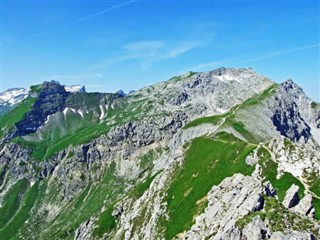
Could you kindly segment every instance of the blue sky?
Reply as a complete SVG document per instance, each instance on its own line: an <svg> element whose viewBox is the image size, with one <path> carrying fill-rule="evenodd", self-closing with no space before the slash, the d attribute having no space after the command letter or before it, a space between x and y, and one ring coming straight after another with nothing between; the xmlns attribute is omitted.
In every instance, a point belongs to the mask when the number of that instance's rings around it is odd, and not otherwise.
<svg viewBox="0 0 320 240"><path fill-rule="evenodd" d="M1 0L1 91L13 87L26 87L47 80L55 79L64 84L85 84L88 91L114 92L120 89L127 91L161 81L190 70L195 71L208 71L222 66L229 67L250 67L279 83L290 77L301 86L310 97L320 102L320 76L319 72L320 50L320 2L304 0L298 1L213 1L158 1L154 0L128 1L52 1L29 1Z"/></svg>

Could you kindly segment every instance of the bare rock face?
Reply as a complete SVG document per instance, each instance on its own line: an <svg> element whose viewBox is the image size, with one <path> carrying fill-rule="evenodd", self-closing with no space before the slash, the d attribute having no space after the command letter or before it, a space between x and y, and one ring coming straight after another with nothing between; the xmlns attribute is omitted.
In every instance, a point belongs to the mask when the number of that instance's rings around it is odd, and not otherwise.
<svg viewBox="0 0 320 240"><path fill-rule="evenodd" d="M82 240L89 240L93 239L92 235L93 227L93 222L92 220L88 220L84 222L83 222L76 231L75 234L75 238L73 239Z"/></svg>
<svg viewBox="0 0 320 240"><path fill-rule="evenodd" d="M297 185L293 184L292 185L288 190L287 190L285 198L282 203L286 208L291 208L295 206L299 203L299 198L298 193L299 187Z"/></svg>
<svg viewBox="0 0 320 240"><path fill-rule="evenodd" d="M245 160L247 165L252 166L253 166L258 163L259 159L258 154L257 156L257 151L258 147L253 153L247 156Z"/></svg>
<svg viewBox="0 0 320 240"><path fill-rule="evenodd" d="M272 117L273 123L277 130L284 136L288 138L293 141L300 141L307 142L312 135L319 139L315 139L319 144L320 122L320 107L312 107L312 102L305 94L301 88L290 79L281 84L274 99L273 106L273 115Z"/></svg>
<svg viewBox="0 0 320 240"><path fill-rule="evenodd" d="M125 181L123 193L112 207L111 217L116 219L116 227L104 235L102 239L163 239L165 228L163 221L169 217L166 198L166 194L177 168L183 166L185 155L185 144L200 136L214 136L217 132L226 130L223 124L227 118L213 124L209 123L186 129L181 129L191 120L201 117L225 113L231 109L232 115L258 140L269 142L268 147L261 142L260 147L267 147L272 158L277 160L279 174L286 171L301 180L307 174L320 174L319 148L320 130L320 105L312 105L301 89L291 81L287 81L279 86L273 85L272 81L247 69L229 69L222 68L206 73L189 73L155 85L144 88L130 95L128 100L121 91L116 95L94 94L92 105L87 105L86 98L53 82L44 84L45 90L41 94L32 110L20 126L22 136L43 127L46 117L59 113L62 118L54 118L59 125L66 109L81 118L86 111L96 107L102 111L95 111L94 119L101 123L115 124L106 133L82 145L70 145L53 156L38 163L31 158L31 150L13 143L0 144L0 191L6 186L8 177L15 179L26 178L31 182L48 180L48 194L54 187L54 183L60 184L58 191L59 201L44 210L50 209L49 220L59 213L59 206L72 201L90 184L102 184L101 179L106 170L114 166L114 176ZM231 239L235 240L274 239L315 239L310 233L291 231L292 225L285 225L284 233L277 232L272 234L272 222L259 215L253 218L253 212L262 210L261 214L266 213L263 196L276 197L276 192L270 182L264 182L263 167L257 147L244 161L256 169L251 176L245 176L239 173L225 179L217 186L213 186L207 194L208 205L203 213L194 217L195 223L188 231L178 235L183 239ZM286 212L314 223L317 221L304 216L315 216L311 195L307 195L299 201L298 186L292 184L282 204L291 210ZM114 100L127 104L142 102L147 109L141 118L129 117L119 123L115 120L118 115L111 119L107 119L106 115L107 106L116 111L118 110ZM73 226L71 234L77 239L97 239L93 232L100 215L109 204L108 194L105 198L101 211L92 215ZM148 174L152 175L158 173L140 197L133 197L129 190L137 183L142 183ZM271 86L267 98L261 103L244 108L240 107L244 101L253 96L258 96ZM160 147L162 152L153 156L149 167L140 167L141 159L148 151ZM39 229L39 233L44 230L51 232L49 221L41 229L36 221L33 226ZM236 225L236 221L243 219L248 221L242 230ZM245 140L247 139L234 129L235 136ZM85 199L95 192L90 188ZM109 104L102 108L100 104L102 100ZM33 237L46 239L43 234ZM43 206L47 206L47 202L43 202ZM41 128L45 133L47 128ZM41 217L41 211L36 213ZM288 145L286 140L293 144Z"/></svg>
<svg viewBox="0 0 320 240"><path fill-rule="evenodd" d="M261 240L266 238L269 230L265 223L266 222L263 222L259 216L256 216L250 223L246 225L244 229L242 231L242 238L245 239L250 239Z"/></svg>
<svg viewBox="0 0 320 240"><path fill-rule="evenodd" d="M276 232L271 235L270 240L316 240L316 239L312 234L308 233L294 231L288 234L285 234L280 232Z"/></svg>
<svg viewBox="0 0 320 240"><path fill-rule="evenodd" d="M299 204L292 208L292 212L293 211L299 214L308 216L313 217L314 217L314 211L312 199L312 195L308 194L304 196L299 203Z"/></svg>
<svg viewBox="0 0 320 240"><path fill-rule="evenodd" d="M163 101L162 104L154 107L153 111L166 111L173 112L182 110L192 119L197 118L200 116L206 116L214 114L219 114L223 113L232 107L246 99L264 90L273 84L271 80L263 76L256 73L250 69L242 68L220 68L213 71L197 73L189 72L180 76L174 77L168 81L144 88L134 93L134 95L142 95L158 102L160 96Z"/></svg>
<svg viewBox="0 0 320 240"><path fill-rule="evenodd" d="M264 193L266 196L270 196L272 197L276 196L276 192L272 185L270 181L268 181L264 183Z"/></svg>
<svg viewBox="0 0 320 240"><path fill-rule="evenodd" d="M264 141L283 136L294 142L306 143L307 142L316 142L320 144L320 106L307 97L301 88L291 80L287 80L272 90L269 91L269 95L266 99L262 100L260 104L251 106L246 109L241 109L236 113L236 118L244 124L250 132L254 134L260 140Z"/></svg>
<svg viewBox="0 0 320 240"><path fill-rule="evenodd" d="M275 158L278 159L279 166L278 167L278 171L281 175L282 172L290 172L293 176L301 178L305 177L304 175L308 172L314 172L320 175L320 148L317 144L307 143L309 144L299 143L294 143L285 138L282 137L277 139L273 139L268 145L269 148L274 155Z"/></svg>
<svg viewBox="0 0 320 240"><path fill-rule="evenodd" d="M240 232L236 231L235 224L236 220L246 215L250 212L263 208L262 188L260 182L251 176L245 176L241 174L235 174L234 176L227 178L218 186L214 186L207 195L208 199L208 206L205 210L205 212L196 218L196 222L185 235L185 239L200 239L207 238L214 235L213 239L230 239L230 234L235 236L231 237L236 240L236 236L240 238Z"/></svg>

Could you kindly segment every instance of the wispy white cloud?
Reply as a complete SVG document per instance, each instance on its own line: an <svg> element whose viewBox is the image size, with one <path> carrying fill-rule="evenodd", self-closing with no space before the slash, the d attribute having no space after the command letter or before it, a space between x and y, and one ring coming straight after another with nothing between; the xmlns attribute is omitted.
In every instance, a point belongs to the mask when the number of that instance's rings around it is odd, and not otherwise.
<svg viewBox="0 0 320 240"><path fill-rule="evenodd" d="M137 0L131 0L123 2L105 9L91 14L85 16L72 21L55 27L37 34L33 36L36 37L42 36L54 31L62 29L67 27L84 21L95 17L101 15L115 10L126 6L131 4L137 2Z"/></svg>
<svg viewBox="0 0 320 240"><path fill-rule="evenodd" d="M108 58L105 60L88 68L87 71L95 71L101 69L106 68L112 65L134 60L139 60L141 69L145 70L152 66L156 62L179 57L187 52L204 44L204 42L200 41L169 41L155 40L153 41L138 41L130 42L126 44L121 47L122 52L118 57Z"/></svg>
<svg viewBox="0 0 320 240"><path fill-rule="evenodd" d="M72 25L77 24L84 21L95 17L121 8L127 6L136 2L138 2L138 0L131 0L123 2L110 7L94 13L90 14L74 20L70 22L60 25L57 26L39 33L33 35L25 38L21 41L27 41L31 39L39 37L58 30L63 29ZM9 43L4 43L0 49L1 50L5 49L11 46L16 44L17 42L10 41Z"/></svg>
<svg viewBox="0 0 320 240"><path fill-rule="evenodd" d="M171 59L176 58L191 50L200 46L204 43L200 41L192 41L188 42L184 41L186 42L179 42L177 43L172 47L165 49L158 54L147 58L142 61L141 66L142 70L146 70L152 66L155 62Z"/></svg>
<svg viewBox="0 0 320 240"><path fill-rule="evenodd" d="M267 54L255 57L249 58L246 59L244 56L239 56L219 61L215 61L199 64L193 68L191 69L195 71L214 67L219 67L229 63L238 64L248 63L252 62L256 62L276 57L284 55L295 52L297 52L309 49L318 48L320 47L320 43L316 43L318 44L306 45L308 46L303 46L287 49L275 51Z"/></svg>
<svg viewBox="0 0 320 240"><path fill-rule="evenodd" d="M172 49L166 54L163 57L163 59L170 58L174 58L179 56L187 52L188 51L200 46L201 44L202 46L203 42L197 41L194 41L190 42L183 42L178 44L178 46Z"/></svg>
<svg viewBox="0 0 320 240"><path fill-rule="evenodd" d="M316 43L318 44L315 44L304 46L287 49L276 51L270 53L265 55L263 55L256 57L250 58L236 63L242 63L255 62L271 58L288 54L290 53L297 52L309 49L318 48L320 47L320 43Z"/></svg>

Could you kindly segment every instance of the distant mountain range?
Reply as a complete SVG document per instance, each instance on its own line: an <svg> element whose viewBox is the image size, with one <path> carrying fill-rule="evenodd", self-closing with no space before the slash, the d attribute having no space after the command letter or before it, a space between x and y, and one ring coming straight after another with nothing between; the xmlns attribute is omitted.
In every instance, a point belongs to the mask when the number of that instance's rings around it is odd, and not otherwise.
<svg viewBox="0 0 320 240"><path fill-rule="evenodd" d="M0 239L216 239L320 239L320 105L307 97L301 88L290 79L278 84L248 68L220 68L209 72L190 72L127 94L120 90L115 93L89 93L80 85L67 87L55 81L47 82L24 89L11 89L0 94Z"/></svg>
<svg viewBox="0 0 320 240"><path fill-rule="evenodd" d="M0 93L0 115L1 115L9 111L16 105L20 103L26 98L28 97L30 90L31 89L17 88L13 88L9 89L4 92ZM85 92L85 86L77 85L73 85L71 86L64 86L65 90L68 92ZM59 82L55 81L55 83L60 84Z"/></svg>

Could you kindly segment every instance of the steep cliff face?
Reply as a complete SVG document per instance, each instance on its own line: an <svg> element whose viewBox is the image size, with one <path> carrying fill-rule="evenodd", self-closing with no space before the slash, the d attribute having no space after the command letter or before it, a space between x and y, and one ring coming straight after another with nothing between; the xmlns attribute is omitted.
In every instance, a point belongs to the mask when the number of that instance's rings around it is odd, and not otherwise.
<svg viewBox="0 0 320 240"><path fill-rule="evenodd" d="M289 80L279 85L249 69L231 69L222 68L206 73L188 73L126 95L118 93L108 94L66 91L65 87L55 82L45 83L33 89L31 99L18 105L15 111L1 117L0 182L0 214L5 217L0 222L0 235L6 239L24 238L29 239L174 239L271 239L295 237L299 239L311 239L320 237L319 221L320 217L319 166L320 161L319 150L320 106L309 99L298 86ZM12 121L18 112L20 117Z"/></svg>
<svg viewBox="0 0 320 240"><path fill-rule="evenodd" d="M34 133L45 121L48 115L55 113L64 109L66 100L69 94L65 91L64 87L55 82L46 82L41 85L41 90L38 95L37 99L33 105L32 109L25 115L24 119L19 122L15 124L17 128L17 135L22 136L27 135L30 133Z"/></svg>

